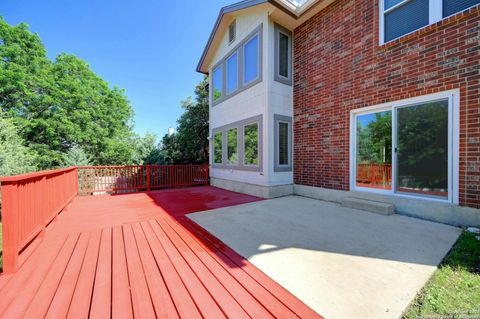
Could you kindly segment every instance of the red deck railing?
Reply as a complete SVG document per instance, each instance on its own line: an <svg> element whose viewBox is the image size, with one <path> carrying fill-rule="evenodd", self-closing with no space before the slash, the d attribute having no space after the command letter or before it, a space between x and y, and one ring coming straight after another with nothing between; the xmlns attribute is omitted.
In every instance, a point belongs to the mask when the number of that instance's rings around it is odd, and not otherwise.
<svg viewBox="0 0 480 319"><path fill-rule="evenodd" d="M10 177L1 178L3 247L3 269L5 273L14 273L19 265L19 256L23 249L34 239L45 230L47 226L68 204L77 195L93 195L97 194L148 191L153 189L207 185L209 181L209 165L180 165L178 166L122 166L100 167L76 167L51 171L47 171Z"/></svg>
<svg viewBox="0 0 480 319"><path fill-rule="evenodd" d="M169 166L150 165L146 166L118 166L96 167L79 167L79 195L87 195L103 193L118 193L144 191L149 191L153 189L183 187L208 184L209 180L209 169L208 165L177 165Z"/></svg>
<svg viewBox="0 0 480 319"><path fill-rule="evenodd" d="M376 185L384 185L391 184L392 178L392 164L378 164L373 163L369 164L357 164L357 183L371 184Z"/></svg>
<svg viewBox="0 0 480 319"><path fill-rule="evenodd" d="M46 226L52 221L77 194L78 189L77 168L64 169L34 173L11 177L1 178L2 204L3 255L3 269L5 273L12 273L17 271L19 254L31 241L44 231Z"/></svg>

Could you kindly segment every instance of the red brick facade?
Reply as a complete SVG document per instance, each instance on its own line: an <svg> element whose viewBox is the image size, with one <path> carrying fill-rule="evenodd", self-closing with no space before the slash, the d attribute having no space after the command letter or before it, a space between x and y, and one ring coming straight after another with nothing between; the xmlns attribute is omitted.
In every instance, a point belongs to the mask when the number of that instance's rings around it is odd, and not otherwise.
<svg viewBox="0 0 480 319"><path fill-rule="evenodd" d="M378 45L378 0L339 0L297 28L294 34L294 99L295 135L294 152L295 156L294 177L296 184L343 190L349 190L349 160L350 110L354 109L459 88L461 93L460 110L460 202L462 206L480 208L480 8L476 7L383 46Z"/></svg>

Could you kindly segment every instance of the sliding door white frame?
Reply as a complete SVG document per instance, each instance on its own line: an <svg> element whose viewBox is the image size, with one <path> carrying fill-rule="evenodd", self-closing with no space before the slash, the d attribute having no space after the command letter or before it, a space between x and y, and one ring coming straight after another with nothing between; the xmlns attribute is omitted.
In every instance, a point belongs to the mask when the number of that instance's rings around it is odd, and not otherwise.
<svg viewBox="0 0 480 319"><path fill-rule="evenodd" d="M352 110L350 113L350 190L361 191L380 194L445 202L453 203L458 205L459 201L459 140L460 136L459 131L459 124L460 94L459 90L452 90L398 101ZM437 198L411 194L396 193L397 177L397 157L395 150L397 147L398 134L397 129L397 112L398 108L411 106L446 99L448 99L449 109L448 118L449 122L448 129L448 157L449 161L448 168L448 199ZM356 161L357 147L357 116L376 113L385 111L392 111L392 189L388 190L360 187L356 185L356 171L357 165Z"/></svg>

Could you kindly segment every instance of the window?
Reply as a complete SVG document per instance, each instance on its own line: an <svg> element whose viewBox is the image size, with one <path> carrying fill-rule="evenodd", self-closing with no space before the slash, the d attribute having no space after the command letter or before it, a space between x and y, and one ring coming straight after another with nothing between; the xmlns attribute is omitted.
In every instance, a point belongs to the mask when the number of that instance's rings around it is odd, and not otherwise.
<svg viewBox="0 0 480 319"><path fill-rule="evenodd" d="M289 124L285 122L280 122L279 125L279 133L278 131L279 137L279 165L288 165L289 163L289 157L288 153L289 145L288 138L289 140Z"/></svg>
<svg viewBox="0 0 480 319"><path fill-rule="evenodd" d="M234 42L236 38L236 20L235 20L230 24L229 29L229 44L230 44Z"/></svg>
<svg viewBox="0 0 480 319"><path fill-rule="evenodd" d="M380 17L380 40L381 44L385 43L415 31L430 24L436 23L444 18L479 4L480 0L388 0L382 0L380 7L381 12Z"/></svg>
<svg viewBox="0 0 480 319"><path fill-rule="evenodd" d="M257 34L244 45L244 61L243 79L244 77L243 83L246 84L253 81L258 78L259 74L259 37Z"/></svg>
<svg viewBox="0 0 480 319"><path fill-rule="evenodd" d="M263 26L262 24L254 30L243 40L232 49L229 53L212 68L211 74L211 84L212 88L211 95L211 105L214 106L235 95L262 81L262 63L261 59L262 33Z"/></svg>
<svg viewBox="0 0 480 319"><path fill-rule="evenodd" d="M398 192L441 197L448 198L448 123L448 99L397 108L397 150L396 154L397 160L397 179L396 188Z"/></svg>
<svg viewBox="0 0 480 319"><path fill-rule="evenodd" d="M366 187L391 190L392 186L391 172L392 166L392 110L387 110L357 116L356 121L356 162L357 168L356 185L360 187Z"/></svg>
<svg viewBox="0 0 480 319"><path fill-rule="evenodd" d="M454 14L474 6L480 4L480 0L443 0L443 17L447 17Z"/></svg>
<svg viewBox="0 0 480 319"><path fill-rule="evenodd" d="M384 106L370 108L366 111L354 110L352 120L352 162L353 180L352 189L366 190L410 196L418 196L458 202L458 189L458 178L453 173L458 170L457 156L458 152L458 110L457 93L446 92L424 97L395 102Z"/></svg>
<svg viewBox="0 0 480 319"><path fill-rule="evenodd" d="M214 134L213 149L214 149L213 156L213 160L214 164L222 164L223 162L223 157L222 144L223 140L222 136L222 132L217 132Z"/></svg>
<svg viewBox="0 0 480 319"><path fill-rule="evenodd" d="M275 80L288 85L292 85L292 37L291 32L284 28L276 24L275 25Z"/></svg>
<svg viewBox="0 0 480 319"><path fill-rule="evenodd" d="M259 115L213 129L212 146L212 160L213 167L220 169L252 171L259 172L263 170L262 152L263 142L263 116ZM283 120L292 122L290 118L285 117ZM291 138L291 126L290 128L289 135ZM289 160L291 164L291 154ZM290 149L291 151L291 144L289 144Z"/></svg>
<svg viewBox="0 0 480 319"><path fill-rule="evenodd" d="M230 164L238 164L238 130L237 128L233 128L228 130L228 135L227 133L228 138L227 145L227 163Z"/></svg>
<svg viewBox="0 0 480 319"><path fill-rule="evenodd" d="M384 19L385 31L385 42L387 42L416 30L429 24L429 0L405 0L403 1L385 0L385 14Z"/></svg>
<svg viewBox="0 0 480 319"><path fill-rule="evenodd" d="M226 87L227 94L230 94L238 89L238 53L234 53L230 58L229 57L226 63L227 69L227 89Z"/></svg>
<svg viewBox="0 0 480 319"><path fill-rule="evenodd" d="M275 130L274 135L275 152L274 161L275 159L274 168L274 172L291 171L292 169L292 121L291 117L283 116L275 114L274 117L275 126L274 127Z"/></svg>
<svg viewBox="0 0 480 319"><path fill-rule="evenodd" d="M244 164L251 166L258 166L259 162L259 154L258 150L259 148L258 137L259 139L258 130L258 123L255 123L244 126Z"/></svg>
<svg viewBox="0 0 480 319"><path fill-rule="evenodd" d="M213 72L213 100L216 101L222 98L223 92L223 67L224 66L220 65Z"/></svg>

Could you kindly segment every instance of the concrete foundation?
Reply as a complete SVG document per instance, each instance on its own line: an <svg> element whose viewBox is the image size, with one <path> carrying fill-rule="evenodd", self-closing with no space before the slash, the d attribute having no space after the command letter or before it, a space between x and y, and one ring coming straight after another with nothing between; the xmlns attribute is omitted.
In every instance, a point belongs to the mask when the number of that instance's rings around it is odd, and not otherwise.
<svg viewBox="0 0 480 319"><path fill-rule="evenodd" d="M480 225L480 210L432 200L388 195L384 195L358 191L352 192L299 185L294 185L294 194L298 195L338 203L342 203L347 197L353 197L395 205L395 213L457 226L465 226Z"/></svg>
<svg viewBox="0 0 480 319"><path fill-rule="evenodd" d="M385 207L392 205L395 207L395 213L456 226L475 226L480 225L480 210L472 208L464 207L434 200L397 196L376 194L365 192L354 192L321 188L301 185L288 185L266 186L252 184L216 178L211 178L211 185L217 187L241 193L268 199L292 195L292 194L336 203L342 203L352 197L370 201L374 201L385 204Z"/></svg>
<svg viewBox="0 0 480 319"><path fill-rule="evenodd" d="M217 187L241 193L259 197L268 199L280 197L293 194L293 185L288 185L266 186L251 184L229 180L215 178L211 178L211 185Z"/></svg>

